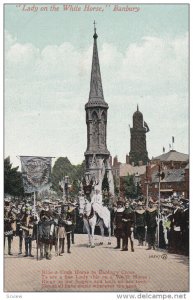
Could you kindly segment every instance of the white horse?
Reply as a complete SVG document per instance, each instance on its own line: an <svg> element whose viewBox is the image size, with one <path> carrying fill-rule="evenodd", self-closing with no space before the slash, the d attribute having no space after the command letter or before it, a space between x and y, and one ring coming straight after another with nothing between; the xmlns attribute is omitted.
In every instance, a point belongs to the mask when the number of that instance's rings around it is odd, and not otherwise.
<svg viewBox="0 0 193 300"><path fill-rule="evenodd" d="M100 228L102 239L102 240L99 245L102 245L104 240L104 228L105 226L108 230L108 245L112 244L111 243L111 227L110 220L111 222L110 215L110 211L106 208L108 207L102 207L103 211L104 218L102 219L98 216L94 210L93 205L85 198L80 196L79 201L79 213L80 217L84 217L83 218L84 225L88 234L89 242L88 246L92 247L91 248L95 247L94 239L94 235L95 227L97 224Z"/></svg>

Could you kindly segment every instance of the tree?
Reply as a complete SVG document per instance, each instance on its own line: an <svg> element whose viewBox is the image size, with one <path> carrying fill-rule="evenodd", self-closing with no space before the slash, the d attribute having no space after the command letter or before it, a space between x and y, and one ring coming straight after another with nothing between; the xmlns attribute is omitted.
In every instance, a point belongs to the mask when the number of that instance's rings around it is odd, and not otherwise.
<svg viewBox="0 0 193 300"><path fill-rule="evenodd" d="M24 191L23 187L22 176L21 172L18 171L18 167L13 168L11 162L10 163L10 158L8 155L8 157L4 159L4 193L12 196L16 196L21 197L19 196L24 196Z"/></svg>
<svg viewBox="0 0 193 300"><path fill-rule="evenodd" d="M114 187L114 191L116 196L120 195L119 194L119 178L114 175L113 174Z"/></svg>
<svg viewBox="0 0 193 300"><path fill-rule="evenodd" d="M86 170L86 165L84 160L82 163L83 164L80 164L76 166L74 166L75 168L75 172L72 178L73 182L72 180L72 185L70 191L70 196L74 196L77 195L80 190L80 183L81 183Z"/></svg>
<svg viewBox="0 0 193 300"><path fill-rule="evenodd" d="M137 194L137 191L134 179L134 176L128 174L127 176L123 178L122 186L121 188L127 198L136 198Z"/></svg>
<svg viewBox="0 0 193 300"><path fill-rule="evenodd" d="M106 171L102 182L102 191L105 191L109 192L109 184L107 174L107 173Z"/></svg>
<svg viewBox="0 0 193 300"><path fill-rule="evenodd" d="M103 200L104 206L108 206L109 204L109 184L107 175L107 171L106 171L103 178L102 184L102 188Z"/></svg>
<svg viewBox="0 0 193 300"><path fill-rule="evenodd" d="M70 196L73 196L77 194L79 189L79 184L82 179L83 175L85 171L85 164L84 160L83 163L76 166L77 165L72 165L68 158L66 157L61 157L56 160L56 161L52 170L51 179L52 184L51 188L55 191L56 191L59 196L62 196L63 192L59 186L59 182L63 181L65 176L69 176L69 182L71 185L71 187L69 191Z"/></svg>

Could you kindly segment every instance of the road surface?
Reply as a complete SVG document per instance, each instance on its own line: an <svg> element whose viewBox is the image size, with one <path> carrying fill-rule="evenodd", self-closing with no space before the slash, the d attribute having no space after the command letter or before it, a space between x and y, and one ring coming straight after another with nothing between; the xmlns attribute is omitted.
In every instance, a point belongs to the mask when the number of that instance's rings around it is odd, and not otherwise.
<svg viewBox="0 0 193 300"><path fill-rule="evenodd" d="M23 255L18 255L18 246L19 244L18 237L14 237L12 248L13 256L7 255L7 244L5 248L4 261L4 292L34 292L63 291L90 291L94 292L98 291L125 292L189 292L189 258L181 255L169 254L165 251L155 250L146 250L147 246L137 246L137 241L134 242L135 248L135 252L128 251L122 251L113 248L116 246L116 238L112 236L111 245L107 245L107 239L105 236L105 243L99 246L100 236L95 236L96 248L91 248L87 247L87 243L88 239L86 234L75 234L75 244L71 246L71 254L65 253L61 256L55 256L55 252L53 247L51 260L37 260L36 255L36 244L34 240L33 244L32 253L35 257L23 257Z"/></svg>

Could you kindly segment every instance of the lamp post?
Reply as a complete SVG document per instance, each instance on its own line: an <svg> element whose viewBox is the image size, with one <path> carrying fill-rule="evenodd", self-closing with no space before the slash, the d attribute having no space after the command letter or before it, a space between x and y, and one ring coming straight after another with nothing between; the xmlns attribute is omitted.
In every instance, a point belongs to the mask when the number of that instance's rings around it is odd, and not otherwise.
<svg viewBox="0 0 193 300"><path fill-rule="evenodd" d="M135 173L135 178L134 176L135 180L136 192L138 199L139 197L140 183L141 178L140 177L139 173L137 173L139 172Z"/></svg>
<svg viewBox="0 0 193 300"><path fill-rule="evenodd" d="M145 181L146 185L146 205L148 208L149 202L149 181L147 177Z"/></svg>
<svg viewBox="0 0 193 300"><path fill-rule="evenodd" d="M64 202L65 200L68 201L68 195L69 181L69 176L65 176L64 179L64 187L63 192Z"/></svg>
<svg viewBox="0 0 193 300"><path fill-rule="evenodd" d="M149 186L151 183L151 165L148 163L146 166L146 174L145 172L146 176L145 180L146 186L146 205L148 208L149 202Z"/></svg>
<svg viewBox="0 0 193 300"><path fill-rule="evenodd" d="M161 172L161 167L159 164L158 169L158 174L157 174L159 179L158 184L158 249L159 247L159 236L160 230L159 226L160 224L159 225L160 221L160 210L161 212L160 205L160 181L164 179L165 175L165 173L163 172Z"/></svg>

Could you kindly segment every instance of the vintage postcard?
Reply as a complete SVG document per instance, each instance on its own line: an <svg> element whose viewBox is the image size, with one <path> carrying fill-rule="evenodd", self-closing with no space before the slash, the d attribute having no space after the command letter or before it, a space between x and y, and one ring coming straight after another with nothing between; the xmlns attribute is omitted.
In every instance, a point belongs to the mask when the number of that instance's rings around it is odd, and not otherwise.
<svg viewBox="0 0 193 300"><path fill-rule="evenodd" d="M187 299L190 288L189 239L189 70L190 5L186 3L44 3L5 3L3 7L4 26L4 221L3 288L4 296L8 298L35 296L38 291L46 298L51 291L57 297L70 296L65 292L114 292L122 298L124 294L134 298L156 297L157 293L169 299Z"/></svg>

